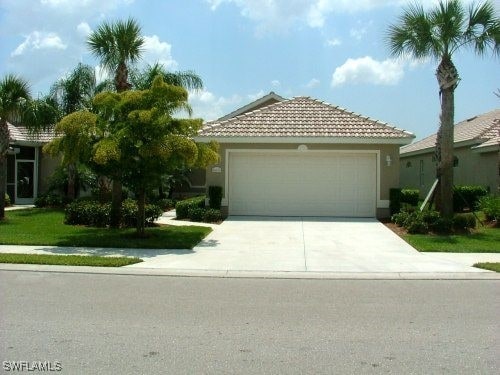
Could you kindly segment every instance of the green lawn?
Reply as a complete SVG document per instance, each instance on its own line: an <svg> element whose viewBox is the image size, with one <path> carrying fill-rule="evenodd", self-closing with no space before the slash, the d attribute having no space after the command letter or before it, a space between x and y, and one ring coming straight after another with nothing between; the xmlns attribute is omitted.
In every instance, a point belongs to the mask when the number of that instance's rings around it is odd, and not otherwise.
<svg viewBox="0 0 500 375"><path fill-rule="evenodd" d="M125 257L109 257L91 256L69 255L30 254L0 253L0 263L27 264L61 265L70 266L82 266L105 267L119 267L142 262L142 259Z"/></svg>
<svg viewBox="0 0 500 375"><path fill-rule="evenodd" d="M63 224L64 216L63 211L52 209L25 209L27 210L7 211L5 220L0 222L0 244L27 245L71 246L134 248L191 249L205 237L211 230L210 228L194 226L160 226L146 229L147 238L139 238L135 236L135 228L121 229L93 228L82 226L72 226Z"/></svg>
<svg viewBox="0 0 500 375"><path fill-rule="evenodd" d="M472 234L448 235L444 236L436 235L413 235L409 234L403 235L403 238L411 245L420 251L427 252L444 252L467 253L500 253L500 228L481 228Z"/></svg>
<svg viewBox="0 0 500 375"><path fill-rule="evenodd" d="M496 262L489 262L485 263L477 263L472 266L479 268L493 271L498 272L500 272L500 263Z"/></svg>

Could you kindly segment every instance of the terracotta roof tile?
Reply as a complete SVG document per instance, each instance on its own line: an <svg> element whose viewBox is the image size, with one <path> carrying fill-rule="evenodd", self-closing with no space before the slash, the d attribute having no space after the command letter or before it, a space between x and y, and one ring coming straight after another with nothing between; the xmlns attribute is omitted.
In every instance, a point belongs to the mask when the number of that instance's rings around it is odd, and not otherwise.
<svg viewBox="0 0 500 375"><path fill-rule="evenodd" d="M55 136L53 129L42 131L35 135L30 133L26 127L18 125L14 125L8 122L8 126L10 134L10 142L14 143L19 142L25 142L38 143L38 144L50 142Z"/></svg>
<svg viewBox="0 0 500 375"><path fill-rule="evenodd" d="M500 108L492 111L463 121L456 124L454 128L454 143L476 140L480 143L498 134L500 127ZM401 147L400 152L402 154L434 148L436 141L436 133L417 142Z"/></svg>
<svg viewBox="0 0 500 375"><path fill-rule="evenodd" d="M225 120L217 120L206 123L199 133L200 137L348 137L371 138L410 138L414 136L410 133L396 128L389 125L326 103L307 97L298 97L286 100Z"/></svg>

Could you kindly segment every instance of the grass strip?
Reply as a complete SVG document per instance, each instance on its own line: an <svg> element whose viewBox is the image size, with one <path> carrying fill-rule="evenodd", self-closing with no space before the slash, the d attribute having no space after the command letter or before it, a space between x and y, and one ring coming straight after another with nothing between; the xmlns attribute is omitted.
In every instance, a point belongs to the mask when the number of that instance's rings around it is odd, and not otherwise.
<svg viewBox="0 0 500 375"><path fill-rule="evenodd" d="M483 263L477 263L473 265L474 267L488 270L496 272L500 272L500 262L487 262Z"/></svg>
<svg viewBox="0 0 500 375"><path fill-rule="evenodd" d="M79 255L60 255L38 254L1 253L0 254L0 263L23 264L57 265L74 266L110 267L121 267L127 265L138 263L144 261L138 258L120 257L85 256Z"/></svg>

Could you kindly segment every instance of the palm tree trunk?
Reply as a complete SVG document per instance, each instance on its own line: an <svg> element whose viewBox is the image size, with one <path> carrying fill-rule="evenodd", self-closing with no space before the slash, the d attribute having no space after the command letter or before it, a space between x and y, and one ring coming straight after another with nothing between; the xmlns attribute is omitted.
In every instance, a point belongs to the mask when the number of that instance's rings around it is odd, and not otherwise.
<svg viewBox="0 0 500 375"><path fill-rule="evenodd" d="M443 57L436 73L440 88L441 104L440 127L437 147L438 149L438 160L437 173L440 183L437 202L439 205L438 209L443 217L450 218L453 216L453 162L454 140L454 93L459 81L458 73L451 59L447 57Z"/></svg>
<svg viewBox="0 0 500 375"><path fill-rule="evenodd" d="M136 228L136 232L138 236L143 237L145 236L145 191L144 189L140 189L138 193L138 198L137 196L138 202L137 221Z"/></svg>
<svg viewBox="0 0 500 375"><path fill-rule="evenodd" d="M10 135L7 122L3 119L0 119L0 220L3 220L5 216L5 198L6 190L7 160L6 156L9 145L9 141Z"/></svg>

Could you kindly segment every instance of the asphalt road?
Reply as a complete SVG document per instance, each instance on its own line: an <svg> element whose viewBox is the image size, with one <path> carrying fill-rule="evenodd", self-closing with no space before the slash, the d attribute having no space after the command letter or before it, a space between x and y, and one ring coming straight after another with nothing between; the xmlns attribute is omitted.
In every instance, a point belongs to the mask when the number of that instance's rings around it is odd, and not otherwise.
<svg viewBox="0 0 500 375"><path fill-rule="evenodd" d="M63 373L74 374L359 374L365 373L420 374L497 374L500 367L499 323L500 301L500 281L412 281L231 279L72 274L10 271L0 271L0 359L3 371L15 361L25 361L28 367L47 361L54 366L59 363Z"/></svg>

